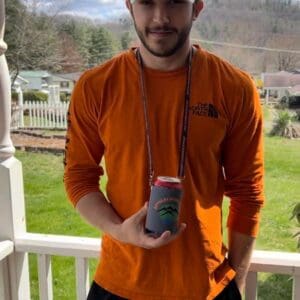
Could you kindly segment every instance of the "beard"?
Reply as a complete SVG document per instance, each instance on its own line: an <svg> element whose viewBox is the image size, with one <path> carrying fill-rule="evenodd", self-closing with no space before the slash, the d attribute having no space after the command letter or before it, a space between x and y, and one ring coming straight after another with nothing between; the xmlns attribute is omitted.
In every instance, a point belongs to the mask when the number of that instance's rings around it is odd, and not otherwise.
<svg viewBox="0 0 300 300"><path fill-rule="evenodd" d="M187 40L189 36L191 29L192 25L192 21L182 29L180 31L174 28L173 28L166 26L159 27L147 28L143 31L138 28L134 19L134 23L135 29L140 40L144 47L153 55L159 57L167 57L171 56L177 52L183 47ZM150 44L147 40L147 38L152 30L172 31L172 34L174 34L177 36L177 40L174 42L168 42L171 44L168 46L163 46L163 42L161 43L162 47L159 48L161 49L156 49L150 45Z"/></svg>

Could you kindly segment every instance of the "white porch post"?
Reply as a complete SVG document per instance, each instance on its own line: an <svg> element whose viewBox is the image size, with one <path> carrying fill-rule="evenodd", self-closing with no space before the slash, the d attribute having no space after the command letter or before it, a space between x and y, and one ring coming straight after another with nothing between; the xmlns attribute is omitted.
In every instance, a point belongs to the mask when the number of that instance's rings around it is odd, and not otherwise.
<svg viewBox="0 0 300 300"><path fill-rule="evenodd" d="M7 48L7 46L3 40L4 36L5 18L5 9L4 0L0 0L0 123L0 159L4 159L13 155L14 151L14 148L11 142L9 128L10 130L11 112L11 102L10 83L10 79L7 65L6 60L4 54Z"/></svg>
<svg viewBox="0 0 300 300"><path fill-rule="evenodd" d="M8 69L4 53L7 47L3 40L4 35L5 15L5 9L4 0L0 0L0 241L5 240L10 240L14 242L15 238L25 233L26 229L22 170L21 163L13 157L14 149L10 136L11 106L10 81ZM1 269L8 269L9 279L9 287L4 287L9 289L10 300L30 300L30 291L28 265L28 258L27 254L17 253L15 252L8 257L8 265Z"/></svg>

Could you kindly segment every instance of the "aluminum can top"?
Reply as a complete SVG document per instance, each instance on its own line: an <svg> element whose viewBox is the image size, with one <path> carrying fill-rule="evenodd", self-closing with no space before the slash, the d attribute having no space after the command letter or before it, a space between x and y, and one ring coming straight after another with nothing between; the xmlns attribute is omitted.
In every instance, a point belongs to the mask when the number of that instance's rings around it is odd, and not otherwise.
<svg viewBox="0 0 300 300"><path fill-rule="evenodd" d="M162 176L158 176L154 184L156 186L160 186L169 188L182 189L182 187L181 180L179 178L175 177Z"/></svg>

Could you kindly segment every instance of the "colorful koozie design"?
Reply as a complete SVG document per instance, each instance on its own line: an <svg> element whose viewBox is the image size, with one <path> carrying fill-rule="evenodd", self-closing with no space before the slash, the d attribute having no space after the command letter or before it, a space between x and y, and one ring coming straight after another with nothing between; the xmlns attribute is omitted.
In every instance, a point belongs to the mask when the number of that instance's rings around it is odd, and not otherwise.
<svg viewBox="0 0 300 300"><path fill-rule="evenodd" d="M179 204L177 199L164 199L156 203L155 208L157 210L162 221L165 225L169 226L176 222L177 222L179 209Z"/></svg>
<svg viewBox="0 0 300 300"><path fill-rule="evenodd" d="M178 220L180 209L181 200L182 194L182 190L177 188L173 188L161 186L152 186L151 191L149 204L145 227L147 232L154 235L159 235L168 229L172 233L176 233L178 228Z"/></svg>

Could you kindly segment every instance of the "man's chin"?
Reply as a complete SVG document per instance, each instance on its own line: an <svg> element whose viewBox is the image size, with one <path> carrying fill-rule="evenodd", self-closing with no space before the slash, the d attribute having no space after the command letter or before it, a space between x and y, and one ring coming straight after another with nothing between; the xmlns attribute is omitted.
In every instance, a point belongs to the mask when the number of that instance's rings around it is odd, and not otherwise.
<svg viewBox="0 0 300 300"><path fill-rule="evenodd" d="M154 56L159 57L169 57L173 55L177 52L180 50L174 47L170 48L155 47L151 47L147 45L145 48Z"/></svg>

